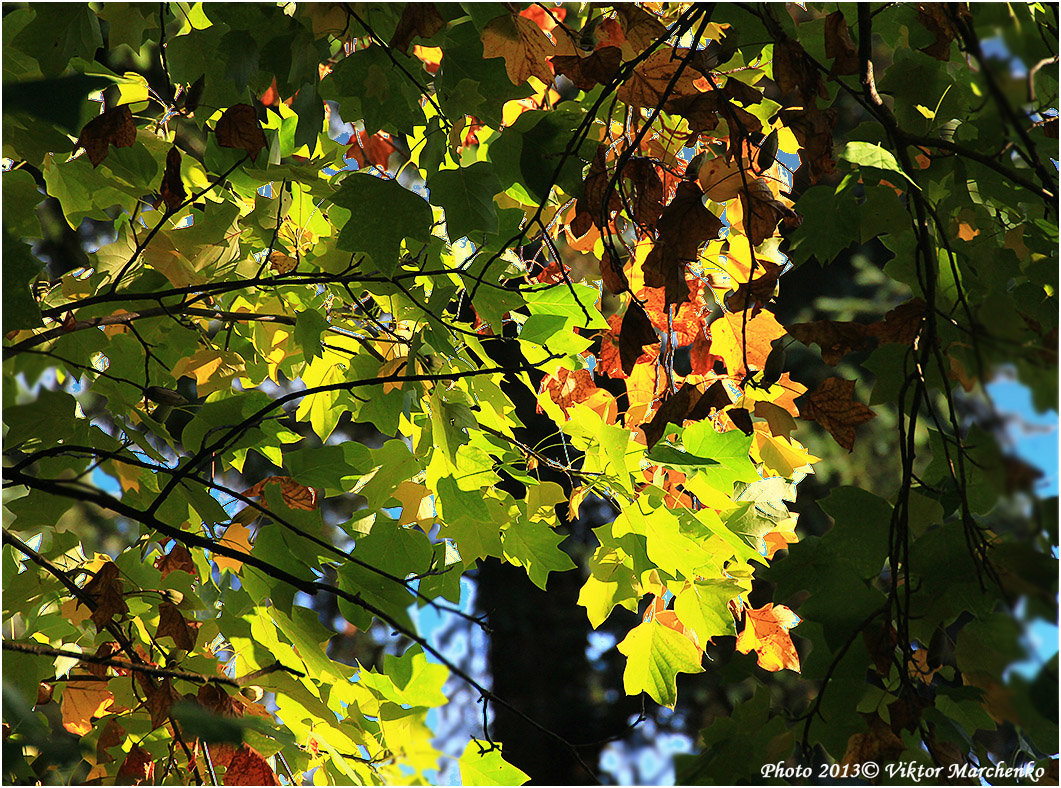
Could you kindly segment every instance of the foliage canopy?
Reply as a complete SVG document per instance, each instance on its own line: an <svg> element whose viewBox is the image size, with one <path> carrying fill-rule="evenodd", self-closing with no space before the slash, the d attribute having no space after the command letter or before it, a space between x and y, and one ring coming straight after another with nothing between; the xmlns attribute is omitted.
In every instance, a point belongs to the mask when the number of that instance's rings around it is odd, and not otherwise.
<svg viewBox="0 0 1061 788"><path fill-rule="evenodd" d="M1057 749L1056 657L1030 678L1006 668L1022 659L1021 621L1056 618L1056 507L1034 500L1029 470L962 412L1003 364L1013 365L1040 408L1057 407L1057 7L917 4L810 6L683 4L109 4L4 6L4 779L264 784L431 782L441 765L427 720L452 675L494 708L510 703L444 655L417 626L416 608L460 611L461 577L490 559L515 565L544 590L552 573L583 571L580 601L594 629L628 610L638 615L616 646L626 660L622 689L674 708L682 674L698 674L720 642L761 689L702 732L702 751L680 763L679 779L701 783L759 781L762 763L1036 763ZM792 265L827 264L854 246L879 249L898 298L869 322L778 323L772 304ZM874 412L888 413L896 460L891 491L838 487L821 504L833 528L798 541L790 502L819 459L805 447L813 420L849 453ZM464 783L518 783L527 779L485 729L458 757ZM835 373L798 383L784 364L792 344L817 345L829 366L855 354L874 384ZM338 630L392 643L383 658L350 660L327 647ZM773 673L800 672L807 688L792 717L770 698ZM589 504L612 511L586 552L564 541ZM1021 83L983 53L989 39L1026 67ZM578 743L555 738L580 761Z"/></svg>

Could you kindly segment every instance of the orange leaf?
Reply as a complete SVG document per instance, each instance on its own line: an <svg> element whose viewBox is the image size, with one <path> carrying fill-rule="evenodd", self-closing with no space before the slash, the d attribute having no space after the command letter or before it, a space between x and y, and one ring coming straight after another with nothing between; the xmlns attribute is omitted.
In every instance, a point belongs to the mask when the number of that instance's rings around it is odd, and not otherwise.
<svg viewBox="0 0 1061 788"><path fill-rule="evenodd" d="M825 380L804 402L800 409L800 416L815 421L832 435L839 445L852 452L855 438L855 427L876 417L873 411L853 399L855 383L838 377L832 377Z"/></svg>
<svg viewBox="0 0 1061 788"><path fill-rule="evenodd" d="M548 8L540 4L534 4L520 11L519 15L532 21L540 27L544 32L549 33L557 26L558 22L562 22L566 17L567 9L559 6Z"/></svg>
<svg viewBox="0 0 1061 788"><path fill-rule="evenodd" d="M79 148L84 148L93 167L97 166L108 156L110 144L116 147L130 147L135 143L136 131L129 105L122 106L108 110L90 121L84 126L76 144Z"/></svg>
<svg viewBox="0 0 1061 788"><path fill-rule="evenodd" d="M788 608L782 605L768 604L761 608L746 610L745 629L737 636L736 649L741 653L748 653L753 650L757 652L757 661L761 668L775 672L785 668L798 672L800 668L799 658L788 631L800 623L800 619Z"/></svg>
<svg viewBox="0 0 1061 788"><path fill-rule="evenodd" d="M749 368L760 370L764 368L767 357L771 350L771 342L783 335L783 329L771 312L764 310L757 315L746 320L741 313L733 313L727 312L710 324L709 329L711 337L711 352L723 358L729 374L735 376L745 375L744 363L745 357Z"/></svg>
<svg viewBox="0 0 1061 788"><path fill-rule="evenodd" d="M224 785L240 785L279 786L280 782L266 760L255 750L244 743L234 754L228 764L224 779Z"/></svg>
<svg viewBox="0 0 1061 788"><path fill-rule="evenodd" d="M87 735L92 729L91 718L102 716L114 701L114 695L108 690L106 682L84 681L72 681L64 683L61 707L64 728L75 735Z"/></svg>
<svg viewBox="0 0 1061 788"><path fill-rule="evenodd" d="M868 762L886 762L893 761L901 756L906 746L903 741L880 717L877 712L862 714L867 723L868 732L854 734L849 738L846 751L841 762L842 766L851 766Z"/></svg>
<svg viewBox="0 0 1061 788"><path fill-rule="evenodd" d="M631 75L617 91L618 99L635 108L653 108L663 103L664 94L675 73L676 64L687 55L688 49L673 49L665 48L656 51L634 69ZM669 109L671 102L679 102L684 97L695 96L700 92L695 85L696 71L686 68L671 88L665 108Z"/></svg>
<svg viewBox="0 0 1061 788"><path fill-rule="evenodd" d="M523 17L511 14L505 14L490 21L482 31L483 58L504 57L508 78L516 85L523 85L531 75L548 85L553 81L553 74L547 59L555 49L554 44L536 23Z"/></svg>
<svg viewBox="0 0 1061 788"><path fill-rule="evenodd" d="M245 104L237 104L227 109L218 120L215 126L218 144L222 147L244 149L252 160L256 160L256 156L267 145L263 130L258 120L256 112L252 106Z"/></svg>
<svg viewBox="0 0 1061 788"><path fill-rule="evenodd" d="M543 381L542 391L547 392L552 400L568 415L568 408L574 404L587 401L598 389L593 379L592 373L585 369L580 369L573 372L563 368L559 368L555 376L549 376Z"/></svg>
<svg viewBox="0 0 1061 788"><path fill-rule="evenodd" d="M260 481L244 492L246 497L264 497L265 487L270 484L279 484L284 502L289 508L310 511L316 510L318 503L318 495L316 490L305 486L286 476L271 476Z"/></svg>
<svg viewBox="0 0 1061 788"><path fill-rule="evenodd" d="M239 522L230 524L221 539L220 544L242 553L249 554L251 549L250 532L248 528ZM214 553L213 558L214 562L221 571L227 569L238 574L243 561Z"/></svg>

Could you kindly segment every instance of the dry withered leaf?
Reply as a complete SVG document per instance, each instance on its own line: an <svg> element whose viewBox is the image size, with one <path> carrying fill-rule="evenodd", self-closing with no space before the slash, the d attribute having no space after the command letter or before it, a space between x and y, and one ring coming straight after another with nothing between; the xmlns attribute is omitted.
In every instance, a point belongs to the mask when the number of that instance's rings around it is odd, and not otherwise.
<svg viewBox="0 0 1061 788"><path fill-rule="evenodd" d="M709 417L713 411L721 410L733 404L728 391L723 381L715 380L700 397L689 412L687 418L694 421Z"/></svg>
<svg viewBox="0 0 1061 788"><path fill-rule="evenodd" d="M772 435L789 438L791 433L796 427L795 421L791 414L783 408L769 401L756 401L754 408L754 414L758 417L765 419Z"/></svg>
<svg viewBox="0 0 1061 788"><path fill-rule="evenodd" d="M543 390L547 391L554 402L568 415L568 408L574 404L584 402L598 390L591 372L585 369L573 371L560 367L555 376L550 376L543 381Z"/></svg>
<svg viewBox="0 0 1061 788"><path fill-rule="evenodd" d="M831 173L835 167L835 161L832 155L833 131L838 114L834 107L823 111L814 107L806 107L802 109L784 109L780 111L780 118L793 132L801 146L801 159L808 172L808 177L811 184L817 183L823 175Z"/></svg>
<svg viewBox="0 0 1061 788"><path fill-rule="evenodd" d="M665 107L668 112L682 116L688 121L691 132L698 133L714 130L718 125L722 104L727 98L722 91L711 90L706 92L685 95L669 99Z"/></svg>
<svg viewBox="0 0 1061 788"><path fill-rule="evenodd" d="M629 290L629 283L621 264L615 260L607 246L603 252L600 261L600 270L604 286L610 292L616 295Z"/></svg>
<svg viewBox="0 0 1061 788"><path fill-rule="evenodd" d="M315 489L304 486L287 476L270 476L260 481L244 492L246 497L264 497L266 485L279 484L284 502L289 508L310 511L316 510L318 503L318 495Z"/></svg>
<svg viewBox="0 0 1061 788"><path fill-rule="evenodd" d="M659 340L650 320L642 306L635 301L631 301L623 317L619 337L619 349L621 365L624 373L629 375L637 361L641 356L645 346L657 344Z"/></svg>
<svg viewBox="0 0 1061 788"><path fill-rule="evenodd" d="M226 109L214 127L218 143L222 147L244 149L253 162L258 154L267 145L264 133L257 117L256 111L252 106L245 104L238 104Z"/></svg>
<svg viewBox="0 0 1061 788"><path fill-rule="evenodd" d="M242 744L232 756L228 764L223 781L224 785L275 786L281 785L278 779L266 760L258 752L246 744Z"/></svg>
<svg viewBox="0 0 1061 788"><path fill-rule="evenodd" d="M663 209L664 190L662 181L652 161L646 158L635 158L628 163L623 174L629 181L633 193L631 199L632 218L637 223L650 229L655 228Z"/></svg>
<svg viewBox="0 0 1061 788"><path fill-rule="evenodd" d="M683 49L676 50L672 53L668 48L656 51L634 69L633 74L618 88L617 95L620 100L636 108L653 108L664 103L664 95L682 58L686 55L687 50ZM685 69L673 86L667 97L668 101L696 95L700 92L695 85L696 72L691 69Z"/></svg>
<svg viewBox="0 0 1061 788"><path fill-rule="evenodd" d="M823 382L804 402L800 409L801 417L815 421L832 435L839 445L852 452L855 438L855 427L876 417L873 411L853 398L855 382L838 377L830 377Z"/></svg>
<svg viewBox="0 0 1061 788"><path fill-rule="evenodd" d="M666 36L668 30L656 17L632 3L618 3L613 6L619 18L622 29L626 39L638 54L657 41Z"/></svg>
<svg viewBox="0 0 1061 788"><path fill-rule="evenodd" d="M105 682L89 681L68 681L63 684L61 703L63 727L71 733L82 736L86 735L93 729L92 718L102 716L114 702L114 697Z"/></svg>
<svg viewBox="0 0 1061 788"><path fill-rule="evenodd" d="M781 265L765 260L760 260L759 265L763 270L762 275L748 282L741 282L735 290L726 297L726 307L732 312L738 312L750 308L752 318L774 297L779 279L784 269Z"/></svg>
<svg viewBox="0 0 1061 788"><path fill-rule="evenodd" d="M903 742L880 717L877 713L862 713L869 729L866 733L853 734L849 739L846 751L841 762L845 766L866 763L871 761L877 763L893 761L903 753L905 746Z"/></svg>
<svg viewBox="0 0 1061 788"><path fill-rule="evenodd" d="M607 224L611 212L622 208L619 196L613 187L611 191L607 191L611 176L607 169L605 156L608 146L599 145L584 180L583 194L576 201L576 219L584 215L588 216L594 225L603 230Z"/></svg>
<svg viewBox="0 0 1061 788"><path fill-rule="evenodd" d="M830 72L835 75L845 75L858 73L858 61L857 52L843 13L838 10L826 16L824 34L825 50L826 56L834 61Z"/></svg>
<svg viewBox="0 0 1061 788"><path fill-rule="evenodd" d="M701 395L694 386L684 383L677 392L665 398L650 421L642 426L644 430L648 449L652 448L663 436L668 422L681 426L686 419L694 403Z"/></svg>
<svg viewBox="0 0 1061 788"><path fill-rule="evenodd" d="M517 85L523 85L530 76L534 76L546 84L551 84L553 76L547 59L555 52L555 45L536 23L529 19L513 14L504 14L490 21L482 31L483 58L504 57L506 69L510 81Z"/></svg>
<svg viewBox="0 0 1061 788"><path fill-rule="evenodd" d="M866 330L869 335L876 337L880 343L892 343L907 344L911 343L921 330L926 310L926 305L922 298L915 298L910 301L900 305L889 311L882 320L866 326Z"/></svg>
<svg viewBox="0 0 1061 788"><path fill-rule="evenodd" d="M414 38L429 39L445 27L445 22L433 3L406 3L389 45L407 55Z"/></svg>
<svg viewBox="0 0 1061 788"><path fill-rule="evenodd" d="M656 244L650 252L643 265L645 284L650 287L665 287L665 305L680 304L688 300L690 291L685 280L686 265L695 260L701 244L718 236L723 227L722 223L702 202L703 193L698 185L684 180L678 186L673 200L664 208L657 225L658 233Z"/></svg>
<svg viewBox="0 0 1061 788"><path fill-rule="evenodd" d="M174 144L167 154L166 164L160 190L161 196L170 213L177 211L183 203L187 196L181 177L181 155L179 150Z"/></svg>
<svg viewBox="0 0 1061 788"><path fill-rule="evenodd" d="M770 188L769 183L765 178L757 178L748 182L748 192L741 192L740 196L745 214L744 226L748 234L752 247L757 246L773 234L778 222L782 219L798 220L798 215L790 208L777 199Z"/></svg>
<svg viewBox="0 0 1061 788"><path fill-rule="evenodd" d="M615 76L622 62L621 50L614 46L606 46L585 56L577 55L557 55L552 57L551 62L556 73L566 76L578 90L591 91L597 84L603 85L609 83Z"/></svg>
<svg viewBox="0 0 1061 788"><path fill-rule="evenodd" d="M94 167L99 165L108 155L110 145L117 147L130 147L135 143L136 131L131 111L128 105L123 105L104 112L90 121L84 126L76 143L77 147L84 148L89 159Z"/></svg>
<svg viewBox="0 0 1061 788"><path fill-rule="evenodd" d="M733 408L727 412L736 427L742 431L746 435L751 435L753 431L753 425L749 412L743 408Z"/></svg>
<svg viewBox="0 0 1061 788"><path fill-rule="evenodd" d="M774 45L774 80L783 96L795 90L803 101L799 103L808 104L815 96L824 92L825 88L824 83L816 67L807 57L801 45L791 38L785 38Z"/></svg>
<svg viewBox="0 0 1061 788"><path fill-rule="evenodd" d="M197 571L189 551L183 545L177 544L168 553L160 556L155 562L154 567L160 571L163 578L175 571L184 571L195 577Z"/></svg>
<svg viewBox="0 0 1061 788"><path fill-rule="evenodd" d="M96 572L93 578L84 588L84 592L92 598L95 604L91 619L96 625L97 631L101 631L116 616L125 616L128 612L128 608L123 598L123 586L117 565L111 561L106 561Z"/></svg>
<svg viewBox="0 0 1061 788"><path fill-rule="evenodd" d="M149 712L152 731L167 722L172 704L181 699L179 693L173 688L171 678L161 678L156 683L148 677L138 677L146 696L146 706Z"/></svg>
<svg viewBox="0 0 1061 788"><path fill-rule="evenodd" d="M198 629L202 622L189 622L185 620L176 606L169 602L162 602L159 607L160 618L156 633L156 638L167 636L172 638L177 648L187 651L193 651L195 645Z"/></svg>
<svg viewBox="0 0 1061 788"><path fill-rule="evenodd" d="M151 784L154 780L155 763L150 753L138 744L134 744L117 771L118 782L122 784Z"/></svg>
<svg viewBox="0 0 1061 788"><path fill-rule="evenodd" d="M721 358L711 352L711 340L709 334L703 330L698 332L690 347L690 361L692 373L700 375L706 375L712 373L715 362Z"/></svg>
<svg viewBox="0 0 1061 788"><path fill-rule="evenodd" d="M925 28L935 36L933 43L926 47L922 47L921 51L941 61L949 60L951 42L960 34L949 16L947 6L942 3L918 3L917 8L918 20ZM958 3L959 13L968 19L970 15L968 8Z"/></svg>
<svg viewBox="0 0 1061 788"><path fill-rule="evenodd" d="M868 349L870 344L866 325L853 322L824 320L796 324L786 327L787 333L804 344L816 343L820 347L823 361L830 366L836 365L847 354Z"/></svg>

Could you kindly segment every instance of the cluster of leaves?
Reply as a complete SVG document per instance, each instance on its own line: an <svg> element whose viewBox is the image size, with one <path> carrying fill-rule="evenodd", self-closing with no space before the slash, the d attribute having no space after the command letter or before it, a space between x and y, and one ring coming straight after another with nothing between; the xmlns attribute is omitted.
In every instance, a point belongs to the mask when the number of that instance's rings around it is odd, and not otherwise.
<svg viewBox="0 0 1061 788"><path fill-rule="evenodd" d="M987 655L978 640L1013 644L1002 605L1022 594L1054 609L1045 551L985 525L1001 460L929 394L984 379L995 362L1056 332L1056 177L1042 166L1045 125L994 128L979 122L975 81L925 63L978 40L968 13L897 6L874 18L859 10L860 55L842 12L798 28L780 9L674 5L583 8L481 4L129 5L15 7L5 12L4 113L4 385L5 771L15 781L48 778L260 784L295 782L375 784L430 781L441 763L426 721L451 673L491 704L507 703L432 647L409 613L415 606L454 610L462 576L486 558L521 566L536 585L576 566L560 543L587 496L612 505L617 517L598 529L580 600L595 628L619 606L643 615L622 641L625 691L675 706L677 673L700 673L707 644L728 635L766 671L802 668L789 632L799 619L784 605L750 606L753 572L795 541L794 487L816 460L792 434L799 416L815 420L849 450L871 411L853 399L854 382L831 376L810 394L784 370L785 332L769 308L785 266L783 230L798 261L880 236L896 256L889 273L919 296L868 326L804 325L789 332L836 359L879 342L878 402L898 401L902 412L903 482L893 502L851 489L832 497L833 531L793 548L767 572L784 596L810 592L800 611L815 647L803 671L828 683L809 711L800 758L817 742L833 757L870 758L926 744L934 760L965 757L973 732L1002 721L1040 722L999 705L994 685L1010 652ZM897 86L923 73L949 80L914 132L877 95L867 41L886 24L911 36L887 73ZM109 222L113 235L75 264L42 269L27 243L42 237L45 196L72 232L86 221ZM333 625L368 632L378 621L409 644L377 665L343 663L327 656ZM835 187L830 99L851 93L875 118L843 151L853 170ZM485 729L458 760L465 783L525 780ZM511 393L527 390L555 428L527 444ZM1048 401L1052 357L1022 355L1020 371ZM914 469L917 414L933 417L932 462ZM784 155L800 154L809 185L793 207ZM691 773L709 776L719 761L711 737ZM971 260L1008 251L1008 268L983 272ZM347 424L372 425L365 442L335 440ZM320 620L313 599L334 599L337 618ZM952 646L945 666L928 646L938 638ZM341 144L331 130L341 116L352 136ZM1000 336L994 314L1001 308L1013 319ZM778 737L775 723L747 734ZM546 468L569 484L541 480Z"/></svg>

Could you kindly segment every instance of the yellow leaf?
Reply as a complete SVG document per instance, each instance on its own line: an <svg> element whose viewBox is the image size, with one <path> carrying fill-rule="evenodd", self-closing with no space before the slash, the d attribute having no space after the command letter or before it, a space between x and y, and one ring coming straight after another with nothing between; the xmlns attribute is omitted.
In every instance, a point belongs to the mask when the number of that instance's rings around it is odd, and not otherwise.
<svg viewBox="0 0 1061 788"><path fill-rule="evenodd" d="M244 363L242 358L233 352L219 351L212 348L202 348L190 356L179 360L174 366L173 374L176 379L186 375L195 377L199 396L204 396L215 391L225 390L229 388L232 380L244 373Z"/></svg>
<svg viewBox="0 0 1061 788"><path fill-rule="evenodd" d="M796 470L820 460L811 454L796 440L769 434L767 424L756 423L751 453L754 459L762 463L771 474L790 479Z"/></svg>
<svg viewBox="0 0 1061 788"><path fill-rule="evenodd" d="M414 524L422 528L433 523L435 518L434 504L431 491L424 485L410 481L403 481L390 496L401 503L402 511L398 525Z"/></svg>
<svg viewBox="0 0 1061 788"><path fill-rule="evenodd" d="M220 541L221 545L246 554L250 553L251 546L249 529L241 523L233 523L226 530ZM237 574L242 566L243 561L214 553L213 560L221 571L227 569Z"/></svg>
<svg viewBox="0 0 1061 788"><path fill-rule="evenodd" d="M761 608L746 610L746 621L744 629L737 638L736 649L741 653L748 653L753 650L757 652L757 660L760 667L766 670L775 672L786 668L799 672L800 668L799 658L788 631L800 623L800 619L788 608L782 605L768 604Z"/></svg>

